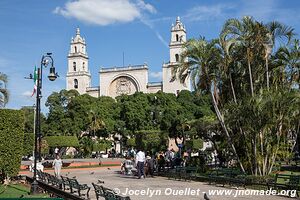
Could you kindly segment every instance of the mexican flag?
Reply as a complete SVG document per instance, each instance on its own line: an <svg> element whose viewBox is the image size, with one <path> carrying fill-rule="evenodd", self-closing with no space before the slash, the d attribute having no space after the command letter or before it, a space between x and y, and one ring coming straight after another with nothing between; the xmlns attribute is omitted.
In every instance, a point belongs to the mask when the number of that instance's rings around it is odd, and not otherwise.
<svg viewBox="0 0 300 200"><path fill-rule="evenodd" d="M33 74L34 87L33 92L31 96L32 96L36 93L37 89L37 77L38 79L37 75L38 76L36 67L35 65L34 76Z"/></svg>

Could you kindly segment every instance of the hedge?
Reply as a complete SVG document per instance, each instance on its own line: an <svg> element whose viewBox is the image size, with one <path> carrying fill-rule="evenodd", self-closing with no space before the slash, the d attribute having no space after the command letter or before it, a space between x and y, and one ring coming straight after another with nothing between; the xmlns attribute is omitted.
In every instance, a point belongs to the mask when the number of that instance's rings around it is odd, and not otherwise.
<svg viewBox="0 0 300 200"><path fill-rule="evenodd" d="M1 180L2 182L9 177L17 175L19 171L21 163L21 159L23 152L24 128L24 121L25 119L23 111L19 110L4 109L0 109L0 166Z"/></svg>
<svg viewBox="0 0 300 200"><path fill-rule="evenodd" d="M23 150L23 154L21 155L25 156L32 155L34 150L34 134L32 133L25 133L24 136Z"/></svg>
<svg viewBox="0 0 300 200"><path fill-rule="evenodd" d="M54 147L52 148L59 147L79 147L79 142L76 136L47 136L43 139L46 140L49 147Z"/></svg>

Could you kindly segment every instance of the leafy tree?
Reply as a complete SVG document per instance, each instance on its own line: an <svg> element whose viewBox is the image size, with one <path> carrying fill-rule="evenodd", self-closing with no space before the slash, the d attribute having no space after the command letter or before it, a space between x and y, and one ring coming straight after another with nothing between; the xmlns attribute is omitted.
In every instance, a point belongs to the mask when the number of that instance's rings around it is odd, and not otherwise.
<svg viewBox="0 0 300 200"><path fill-rule="evenodd" d="M35 114L34 107L29 107L25 106L27 107L23 107L20 109L24 112L25 118L25 130L24 128L25 133L34 133ZM42 112L41 114L41 127L42 133L48 132L47 131L47 127L48 129L46 122L46 118Z"/></svg>
<svg viewBox="0 0 300 200"><path fill-rule="evenodd" d="M99 152L102 151L107 151L108 148L109 150L112 146L112 142L107 140L100 140L96 141L93 145L93 151Z"/></svg>
<svg viewBox="0 0 300 200"><path fill-rule="evenodd" d="M79 147L79 142L76 136L48 136L43 139L46 140L49 147L53 148L58 147Z"/></svg>
<svg viewBox="0 0 300 200"><path fill-rule="evenodd" d="M0 171L1 175L0 180L2 183L6 180L9 180L9 177L17 175L19 171L21 163L21 157L23 153L24 128L24 113L18 110L0 109L0 139L1 143L0 144Z"/></svg>
<svg viewBox="0 0 300 200"><path fill-rule="evenodd" d="M22 155L24 156L33 155L34 147L34 134L30 133L25 133L24 136L23 147L23 151Z"/></svg>
<svg viewBox="0 0 300 200"><path fill-rule="evenodd" d="M80 144L80 148L83 153L83 154L85 157L90 156L93 150L94 144L95 143L90 137L86 136L85 136L81 138L80 138L79 142Z"/></svg>
<svg viewBox="0 0 300 200"><path fill-rule="evenodd" d="M6 74L0 72L0 108L5 106L9 100L9 93L6 86L8 81L8 78Z"/></svg>
<svg viewBox="0 0 300 200"><path fill-rule="evenodd" d="M47 126L46 135L57 135L61 134L66 135L72 135L77 133L70 132L73 126L72 125L72 120L67 114L68 109L67 107L70 103L72 99L80 95L79 94L76 90L65 91L67 90L61 90L59 93L55 92L50 95L47 100L45 105L49 108L49 113L47 119Z"/></svg>
<svg viewBox="0 0 300 200"><path fill-rule="evenodd" d="M289 140L291 134L296 135L299 131L299 121L296 117L299 109L299 91L295 90L298 85L298 58L299 50L297 40L292 40L294 35L293 29L277 22L265 23L258 22L251 17L245 17L241 20L235 19L229 19L225 23L218 40L207 41L203 38L190 40L186 43L185 50L181 56L181 65L175 68L175 72L179 72L179 78L184 81L187 76L191 76L195 90L199 94L210 94L214 112L220 124L215 123L214 116L210 114L208 109L205 115L190 125L195 128L197 133L205 139L212 141L215 148L220 155L224 148L227 155L232 152L243 170L244 166L253 174L265 175L269 174L276 159L281 151L278 147ZM276 45L281 38L286 38L287 43L282 43L280 48L276 49ZM226 149L226 145L220 142L224 136L231 149ZM290 46L288 41L294 41Z"/></svg>

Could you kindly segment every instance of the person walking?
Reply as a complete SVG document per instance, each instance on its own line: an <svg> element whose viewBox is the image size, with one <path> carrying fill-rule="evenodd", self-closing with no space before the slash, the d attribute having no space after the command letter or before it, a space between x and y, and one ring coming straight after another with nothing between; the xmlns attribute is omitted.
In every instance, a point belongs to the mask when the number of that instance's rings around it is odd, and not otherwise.
<svg viewBox="0 0 300 200"><path fill-rule="evenodd" d="M58 147L56 147L54 151L56 157L57 154L58 156L59 151Z"/></svg>
<svg viewBox="0 0 300 200"><path fill-rule="evenodd" d="M150 157L151 156L147 156L146 159L146 164L148 169L148 173L145 174L148 176L149 173L150 176L153 177L154 175L155 161L155 160L154 156Z"/></svg>
<svg viewBox="0 0 300 200"><path fill-rule="evenodd" d="M53 162L52 167L53 165L55 175L56 177L60 177L60 174L62 166L62 161L58 155L57 155Z"/></svg>
<svg viewBox="0 0 300 200"><path fill-rule="evenodd" d="M141 150L140 149L136 155L136 159L135 159L138 172L138 178L140 179L141 177L145 178L144 168L145 160L145 153Z"/></svg>

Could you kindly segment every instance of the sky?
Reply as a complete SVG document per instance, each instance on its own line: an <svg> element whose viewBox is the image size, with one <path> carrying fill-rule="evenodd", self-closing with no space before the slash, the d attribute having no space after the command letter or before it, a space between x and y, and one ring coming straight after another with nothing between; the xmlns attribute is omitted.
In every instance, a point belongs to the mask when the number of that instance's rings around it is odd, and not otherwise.
<svg viewBox="0 0 300 200"><path fill-rule="evenodd" d="M35 98L31 96L33 89L33 81L23 78L34 72L34 66L39 67L43 53L51 52L54 60L54 65L60 77L54 83L46 79L50 69L43 69L42 112L48 112L44 102L53 91L57 92L66 87L65 77L67 72L67 55L69 51L71 37L75 35L76 28L79 27L81 34L86 40L89 59L89 68L92 75L92 86L99 86L99 77L98 72L101 67L123 66L123 52L125 65L133 65L147 63L149 68L149 81L162 81L161 72L162 62L169 62L169 52L168 45L170 41L170 32L171 24L175 23L176 17L180 17L187 30L187 38L198 38L202 36L208 39L217 38L225 21L230 18L241 18L246 15L263 22L278 21L294 28L296 33L300 34L300 0L294 0L181 0L50 0L0 0L0 72L7 74L9 81L7 86L10 93L10 99L7 108L18 109L24 106L32 106L35 102Z"/></svg>

